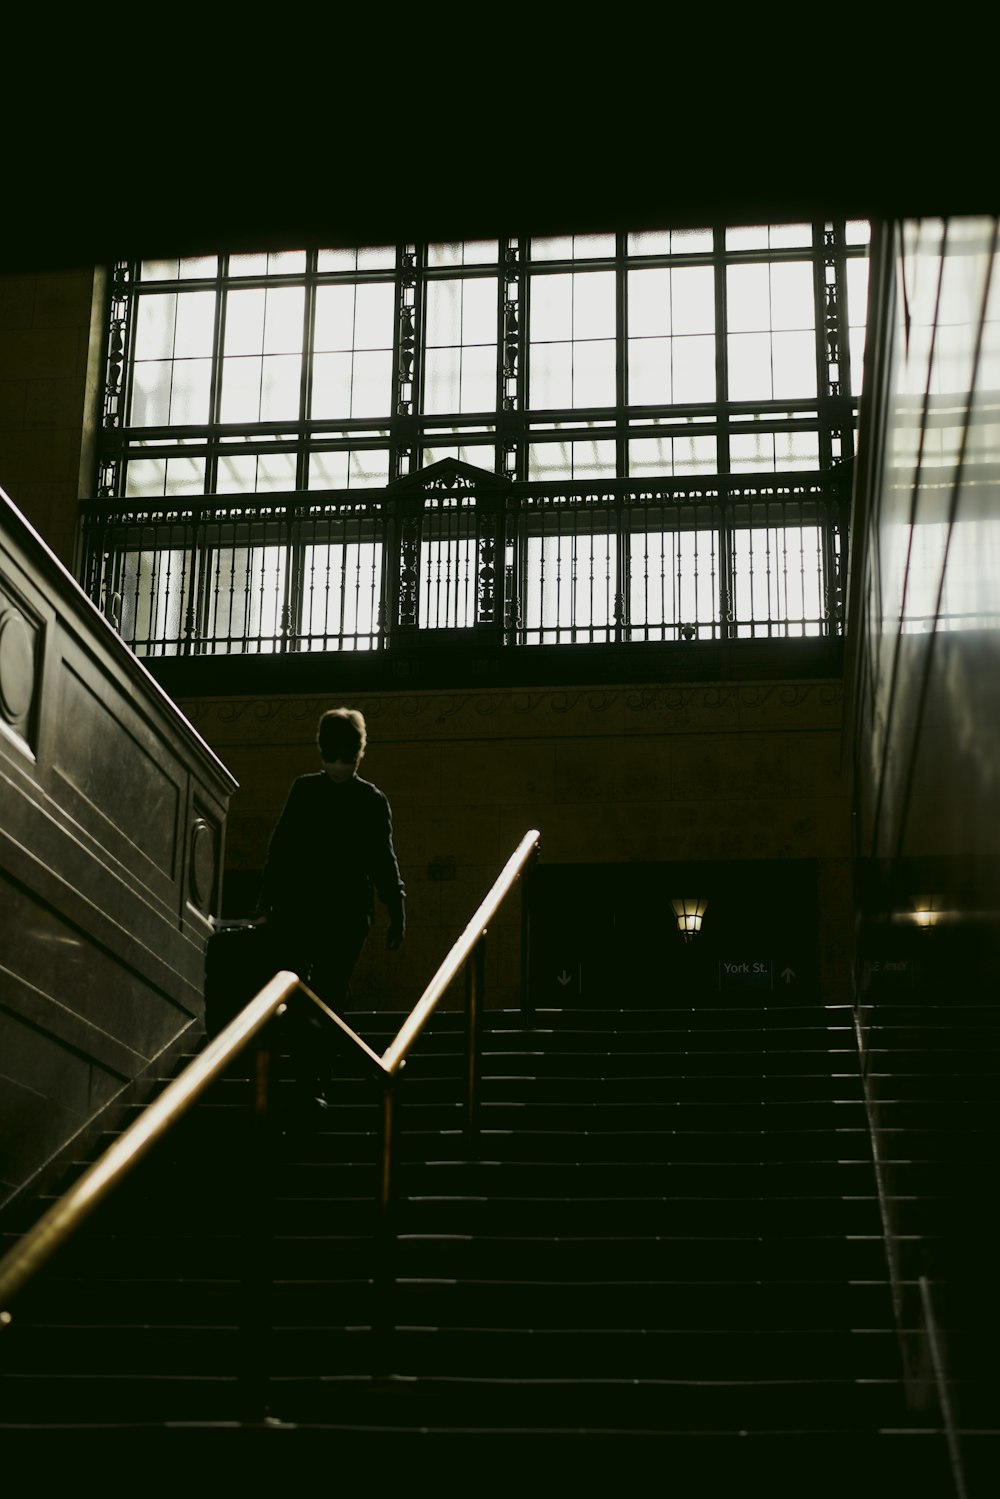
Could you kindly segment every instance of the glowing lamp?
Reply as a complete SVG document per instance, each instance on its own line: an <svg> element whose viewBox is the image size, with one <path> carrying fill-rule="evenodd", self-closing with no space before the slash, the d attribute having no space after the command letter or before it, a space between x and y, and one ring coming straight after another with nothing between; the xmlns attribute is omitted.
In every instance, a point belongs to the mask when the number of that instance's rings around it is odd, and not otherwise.
<svg viewBox="0 0 1000 1499"><path fill-rule="evenodd" d="M708 901L702 898L679 898L671 901L679 929L684 941L688 942L701 930L702 920L707 909Z"/></svg>

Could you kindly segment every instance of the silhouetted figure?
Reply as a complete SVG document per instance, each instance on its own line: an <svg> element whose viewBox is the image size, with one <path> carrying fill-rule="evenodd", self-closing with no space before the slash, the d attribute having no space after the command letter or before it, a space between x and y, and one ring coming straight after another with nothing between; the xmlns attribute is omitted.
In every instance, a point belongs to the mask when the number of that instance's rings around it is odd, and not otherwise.
<svg viewBox="0 0 1000 1499"><path fill-rule="evenodd" d="M405 935L405 893L393 844L391 810L384 792L357 774L367 741L365 719L357 710L337 708L321 715L317 738L323 769L296 778L272 834L262 878L258 911L265 917L276 967L293 970L332 1008L340 1010L347 999L350 981L375 916L375 893L388 910L387 947L398 949ZM309 1028L314 1039L330 1025L317 1015L318 1026ZM309 1005L295 1007L298 1016L308 1016Z"/></svg>

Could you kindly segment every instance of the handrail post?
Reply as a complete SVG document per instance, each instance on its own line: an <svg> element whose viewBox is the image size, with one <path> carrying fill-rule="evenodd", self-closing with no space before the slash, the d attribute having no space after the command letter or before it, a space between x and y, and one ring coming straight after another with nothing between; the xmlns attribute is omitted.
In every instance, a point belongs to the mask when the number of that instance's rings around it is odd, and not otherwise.
<svg viewBox="0 0 1000 1499"><path fill-rule="evenodd" d="M539 856L539 847L537 841L524 867L521 876L520 993L521 1022L524 1029L534 1025L534 1006L531 991L531 974L530 961L533 885Z"/></svg>
<svg viewBox="0 0 1000 1499"><path fill-rule="evenodd" d="M396 1178L399 1137L398 1108L399 1101L395 1073L389 1073L381 1081L378 1177L376 1198L375 1259L372 1290L371 1324L374 1337L374 1351L380 1367L388 1368L391 1335L394 1325L394 1300L396 1233Z"/></svg>
<svg viewBox="0 0 1000 1499"><path fill-rule="evenodd" d="M468 958L465 967L466 1056L465 1061L466 1094L465 1125L467 1140L470 1146L476 1135L479 1121L479 1080L481 1056L481 1014L485 989L485 945L486 931L484 930Z"/></svg>
<svg viewBox="0 0 1000 1499"><path fill-rule="evenodd" d="M260 1034L254 1049L253 1088L249 1123L250 1147L245 1156L244 1191L244 1233L241 1326L242 1339L241 1378L241 1420L244 1425L262 1425L267 1413L268 1347L271 1322L271 1271L272 1267L274 1174L273 1147L273 1054L271 1025Z"/></svg>

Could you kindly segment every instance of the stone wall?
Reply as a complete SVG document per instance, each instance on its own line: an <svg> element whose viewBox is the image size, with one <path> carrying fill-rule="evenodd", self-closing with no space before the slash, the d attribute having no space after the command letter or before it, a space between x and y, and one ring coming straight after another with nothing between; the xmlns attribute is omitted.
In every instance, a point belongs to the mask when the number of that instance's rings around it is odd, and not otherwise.
<svg viewBox="0 0 1000 1499"><path fill-rule="evenodd" d="M377 935L371 939L356 976L355 997L363 1006L410 1007L527 829L539 828L544 864L817 859L820 889L820 975L825 998L845 999L850 982L850 814L841 768L841 685L826 680L767 683L615 686L354 696L347 705L362 708L369 726L369 748L361 772L384 789L393 807L396 845L408 891L408 938L400 954L387 954ZM319 767L313 740L319 713L344 701L334 692L328 697L221 697L180 701L184 712L240 782L228 815L225 907L232 916L250 910L270 833L292 778ZM519 969L517 897L499 923L488 957L488 1004L515 1004Z"/></svg>

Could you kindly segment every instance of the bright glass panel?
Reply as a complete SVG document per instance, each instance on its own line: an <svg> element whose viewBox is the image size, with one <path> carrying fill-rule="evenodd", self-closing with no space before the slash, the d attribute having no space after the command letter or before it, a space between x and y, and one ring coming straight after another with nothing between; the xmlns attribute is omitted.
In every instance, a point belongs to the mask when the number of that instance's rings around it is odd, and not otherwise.
<svg viewBox="0 0 1000 1499"><path fill-rule="evenodd" d="M352 272L360 270L394 269L396 261L396 254L394 245L357 248L322 249L318 252L317 267L320 272Z"/></svg>
<svg viewBox="0 0 1000 1499"><path fill-rule="evenodd" d="M281 613L284 600L286 553L282 546L237 546L219 549L214 553L206 634L228 651L239 654L249 650L271 654L281 638Z"/></svg>
<svg viewBox="0 0 1000 1499"><path fill-rule="evenodd" d="M635 438L629 440L629 475L634 478L705 475L717 472L717 440L715 436L692 436Z"/></svg>
<svg viewBox="0 0 1000 1499"><path fill-rule="evenodd" d="M822 539L818 526L738 528L732 532L734 580L734 604L739 636L767 633L767 626L779 626L775 633L799 636L820 634L823 596Z"/></svg>
<svg viewBox="0 0 1000 1499"><path fill-rule="evenodd" d="M573 259L602 258L613 256L616 250L615 234L590 234L574 236L537 237L531 239L531 259L535 261L547 261Z"/></svg>
<svg viewBox="0 0 1000 1499"><path fill-rule="evenodd" d="M375 449L357 449L349 451L323 452L313 454L310 459L308 485L310 489L341 489L384 487L388 481L389 469L389 456L387 451Z"/></svg>
<svg viewBox="0 0 1000 1499"><path fill-rule="evenodd" d="M612 478L616 477L616 445L613 439L589 441L533 443L528 446L528 480L561 482L573 479Z"/></svg>
<svg viewBox="0 0 1000 1499"><path fill-rule="evenodd" d="M741 434L733 434L730 439L730 468L733 473L815 470L819 467L819 438L816 432L756 432Z"/></svg>
<svg viewBox="0 0 1000 1499"><path fill-rule="evenodd" d="M610 640L617 575L615 538L606 532L591 535L528 537L523 624L528 644Z"/></svg>
<svg viewBox="0 0 1000 1499"><path fill-rule="evenodd" d="M382 544L378 542L348 542L306 547L303 581L303 606L301 611L299 648L305 650L341 649L346 650L372 650L378 638L378 612L381 595Z"/></svg>
<svg viewBox="0 0 1000 1499"><path fill-rule="evenodd" d="M709 230L665 230L661 231L644 231L629 233L627 237L627 253L631 256L641 256L675 254L690 254L711 252L713 248L713 232Z"/></svg>
<svg viewBox="0 0 1000 1499"><path fill-rule="evenodd" d="M634 639L673 640L688 638L680 632L685 627L694 632L690 638L712 638L719 618L718 572L719 533L712 529L694 530L643 530L635 532L629 538L630 579L629 617Z"/></svg>
<svg viewBox="0 0 1000 1499"><path fill-rule="evenodd" d="M427 262L429 266L468 265L496 262L500 243L496 240L477 240L446 243L432 243L427 246Z"/></svg>
<svg viewBox="0 0 1000 1499"><path fill-rule="evenodd" d="M296 486L296 462L294 453L274 454L224 454L218 462L217 489L218 494L281 492L294 490Z"/></svg>

